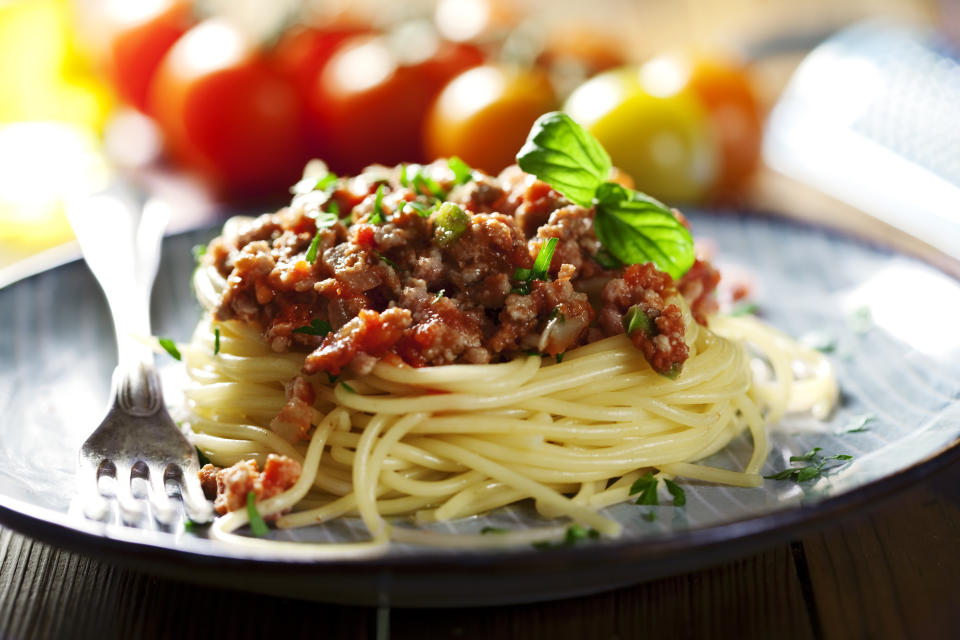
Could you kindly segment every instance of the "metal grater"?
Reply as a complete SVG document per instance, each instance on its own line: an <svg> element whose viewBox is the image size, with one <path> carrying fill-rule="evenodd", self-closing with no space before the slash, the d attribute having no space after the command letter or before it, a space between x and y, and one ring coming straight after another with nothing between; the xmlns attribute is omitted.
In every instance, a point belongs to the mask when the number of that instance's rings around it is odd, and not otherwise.
<svg viewBox="0 0 960 640"><path fill-rule="evenodd" d="M932 32L873 22L861 23L836 34L815 49L799 67L768 120L764 149L765 160L771 167L827 193L913 235L953 257L960 258L960 56Z"/></svg>

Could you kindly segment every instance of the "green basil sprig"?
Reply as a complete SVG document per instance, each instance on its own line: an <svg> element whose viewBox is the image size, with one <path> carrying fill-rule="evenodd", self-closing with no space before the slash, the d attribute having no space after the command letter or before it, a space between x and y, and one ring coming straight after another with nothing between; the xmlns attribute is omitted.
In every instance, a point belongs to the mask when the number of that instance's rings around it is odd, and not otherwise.
<svg viewBox="0 0 960 640"><path fill-rule="evenodd" d="M691 267L695 259L692 236L666 206L650 196L606 180L612 165L608 154L593 136L563 112L552 112L543 115L535 122L526 142L516 157L519 167L541 179L577 205L595 208L595 232L607 251L624 264L651 262L677 280Z"/></svg>

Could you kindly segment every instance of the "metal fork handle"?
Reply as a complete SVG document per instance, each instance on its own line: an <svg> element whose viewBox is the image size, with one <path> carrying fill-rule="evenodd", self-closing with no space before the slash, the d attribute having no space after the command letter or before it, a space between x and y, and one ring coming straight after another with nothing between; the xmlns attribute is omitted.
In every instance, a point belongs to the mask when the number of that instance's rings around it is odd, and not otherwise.
<svg viewBox="0 0 960 640"><path fill-rule="evenodd" d="M162 237L170 213L160 201L149 200L139 213L135 198L118 187L67 206L67 212L85 259L105 294L114 324L118 353L118 364L113 377L113 404L125 412L139 416L151 415L162 407L162 397L159 378L154 365L152 349L139 338L150 336L149 296L159 263Z"/></svg>

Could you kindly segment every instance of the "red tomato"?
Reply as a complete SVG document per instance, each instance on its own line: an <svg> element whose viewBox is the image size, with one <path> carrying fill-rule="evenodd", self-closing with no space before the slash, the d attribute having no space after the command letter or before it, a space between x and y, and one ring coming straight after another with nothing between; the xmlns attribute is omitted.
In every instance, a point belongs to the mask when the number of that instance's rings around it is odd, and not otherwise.
<svg viewBox="0 0 960 640"><path fill-rule="evenodd" d="M471 69L458 76L443 89L429 112L425 132L425 147L429 158L458 156L468 164L494 175L515 161L515 155L523 144L534 121L542 114L555 108L557 102L551 85L543 72L500 66L488 65Z"/></svg>
<svg viewBox="0 0 960 640"><path fill-rule="evenodd" d="M113 33L106 51L105 66L114 88L121 99L143 112L148 112L148 96L150 84L162 58L173 45L190 27L192 16L191 4L182 0L162 0L151 5L147 2L146 11L130 11L131 8L142 7L143 3L136 5L120 5L114 14L109 17L117 22L111 28Z"/></svg>
<svg viewBox="0 0 960 640"><path fill-rule="evenodd" d="M275 70L238 30L224 20L212 19L195 26L177 42L160 64L150 93L150 107L165 134L170 150L177 158L198 170L229 194L253 196L280 192L295 182L306 159L302 130L302 109L297 91L287 79Z"/></svg>
<svg viewBox="0 0 960 640"><path fill-rule="evenodd" d="M691 65L689 80L689 87L705 107L713 127L721 158L718 178L713 190L715 197L725 199L736 195L737 190L756 170L760 161L763 125L759 102L749 79L742 68L732 64L713 60L699 59Z"/></svg>
<svg viewBox="0 0 960 640"><path fill-rule="evenodd" d="M330 58L343 43L353 37L371 32L371 27L357 23L330 24L322 27L299 27L287 32L270 53L271 62L279 72L288 77L301 94L302 104L309 105L311 92ZM323 133L313 124L319 121L318 117L306 118L307 128L305 132L308 150L311 156L322 156L325 148L322 142Z"/></svg>
<svg viewBox="0 0 960 640"><path fill-rule="evenodd" d="M445 84L463 70L483 63L483 55L476 47L439 40L434 35L406 38L384 35L358 37L348 41L331 58L313 88L309 103L311 124L322 138L324 147L321 156L334 169L341 172L357 172L370 163L394 164L404 161L427 161L422 145L424 123L429 106Z"/></svg>

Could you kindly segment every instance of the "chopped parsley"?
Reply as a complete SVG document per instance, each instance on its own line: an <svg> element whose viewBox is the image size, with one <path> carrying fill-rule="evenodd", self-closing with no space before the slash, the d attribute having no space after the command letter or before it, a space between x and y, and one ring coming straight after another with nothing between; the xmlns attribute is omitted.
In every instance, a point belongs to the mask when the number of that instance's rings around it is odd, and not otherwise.
<svg viewBox="0 0 960 640"><path fill-rule="evenodd" d="M556 354L555 359L558 364L562 362L565 355L565 351L560 353Z"/></svg>
<svg viewBox="0 0 960 640"><path fill-rule="evenodd" d="M329 383L332 385L336 383L339 377L339 376L327 372L328 378Z"/></svg>
<svg viewBox="0 0 960 640"><path fill-rule="evenodd" d="M179 361L182 359L180 353L173 340L165 337L159 337L158 341L160 345L170 356Z"/></svg>
<svg viewBox="0 0 960 640"><path fill-rule="evenodd" d="M372 214L370 214L369 221L372 224L383 224L385 221L382 202L383 202L383 184L379 184L377 188Z"/></svg>
<svg viewBox="0 0 960 640"><path fill-rule="evenodd" d="M612 165L609 155L592 135L563 112L550 112L542 116L534 123L526 142L515 158L520 168L545 182L577 205L595 208L594 227L598 238L609 253L625 265L651 262L677 280L691 267L695 259L692 235L667 206L646 194L607 181Z"/></svg>
<svg viewBox="0 0 960 640"><path fill-rule="evenodd" d="M340 383L348 392L352 393L356 393L356 391L345 381L340 382Z"/></svg>
<svg viewBox="0 0 960 640"><path fill-rule="evenodd" d="M842 465L834 465L829 469L824 469L827 464L834 461L845 463L854 457L846 454L840 454L829 456L821 456L821 447L815 447L801 455L790 457L790 462L806 462L810 464L788 468L774 474L764 477L768 479L783 480L791 480L797 483L805 482L822 477L828 471L837 468Z"/></svg>
<svg viewBox="0 0 960 640"><path fill-rule="evenodd" d="M468 183L472 180L472 168L457 156L451 156L447 162L449 168L453 171L455 178L455 184L460 185Z"/></svg>
<svg viewBox="0 0 960 640"><path fill-rule="evenodd" d="M861 433L869 430L868 424L876 420L877 418L870 414L865 414L852 418L845 428L838 432L840 434Z"/></svg>
<svg viewBox="0 0 960 640"><path fill-rule="evenodd" d="M247 510L251 531L256 537L264 537L269 534L269 528L258 511L255 504L256 497L254 491L249 491L247 495Z"/></svg>
<svg viewBox="0 0 960 640"><path fill-rule="evenodd" d="M445 290L446 289L441 289L441 290L437 292L435 296L433 301L435 302L439 301L443 296L444 298Z"/></svg>
<svg viewBox="0 0 960 640"><path fill-rule="evenodd" d="M412 187L417 193L442 200L447 195L439 184L424 173L425 167L416 164L408 165L401 165L400 184L405 187Z"/></svg>
<svg viewBox="0 0 960 640"><path fill-rule="evenodd" d="M686 502L685 490L675 482L669 479L664 478L664 483L673 499L674 506L680 507L685 506Z"/></svg>
<svg viewBox="0 0 960 640"><path fill-rule="evenodd" d="M829 332L822 330L808 332L801 337L801 343L810 348L825 353L833 352L836 348L837 344L836 338Z"/></svg>
<svg viewBox="0 0 960 640"><path fill-rule="evenodd" d="M192 254L198 266L201 260L206 254L208 249L207 245L201 244L197 244L192 247Z"/></svg>
<svg viewBox="0 0 960 640"><path fill-rule="evenodd" d="M211 460L197 447L195 445L194 449L195 448L200 466L203 466L207 464L212 464Z"/></svg>
<svg viewBox="0 0 960 640"><path fill-rule="evenodd" d="M221 333L219 327L215 327L214 330L214 348L213 352L217 356L220 350L221 342Z"/></svg>
<svg viewBox="0 0 960 640"><path fill-rule="evenodd" d="M656 513L653 511L649 511L641 516L642 518L648 522L654 522L656 519Z"/></svg>
<svg viewBox="0 0 960 640"><path fill-rule="evenodd" d="M338 179L337 175L327 170L324 174L318 177L316 175L302 178L291 188L291 192L297 195L302 195L314 191L327 191L332 190Z"/></svg>
<svg viewBox="0 0 960 640"><path fill-rule="evenodd" d="M396 263L391 260L380 253L374 250L374 253L378 259L395 269L399 269Z"/></svg>
<svg viewBox="0 0 960 640"><path fill-rule="evenodd" d="M415 201L408 201L401 204L399 212L408 206L414 210L421 217L428 218L441 204L438 202L432 205L428 205Z"/></svg>
<svg viewBox="0 0 960 640"><path fill-rule="evenodd" d="M628 495L640 494L635 503L639 505L650 505L654 506L659 504L657 492L658 481L651 470L636 480L631 486Z"/></svg>
<svg viewBox="0 0 960 640"><path fill-rule="evenodd" d="M571 547L582 541L590 539L600 539L600 534L597 530L590 528L586 528L578 524L573 524L567 528L562 540L555 543L547 541L533 542L532 547L539 549L546 549L564 547Z"/></svg>
<svg viewBox="0 0 960 640"><path fill-rule="evenodd" d="M645 335L649 336L655 333L653 323L649 316L645 313L640 305L637 304L630 307L627 312L622 318L622 322L625 333L629 336L638 331Z"/></svg>
<svg viewBox="0 0 960 640"><path fill-rule="evenodd" d="M292 333L299 333L318 336L325 336L332 331L332 327L330 323L319 318L314 318L309 325L299 327L293 330Z"/></svg>
<svg viewBox="0 0 960 640"><path fill-rule="evenodd" d="M515 290L522 295L529 295L530 291L530 284L536 280L548 281L549 269L558 242L558 238L549 238L541 247L531 269L523 268L517 268L513 275L513 279L521 282Z"/></svg>
<svg viewBox="0 0 960 640"><path fill-rule="evenodd" d="M755 315L759 308L757 304L752 302L746 302L748 303L743 303L733 308L728 314L733 317L738 317L746 315Z"/></svg>
<svg viewBox="0 0 960 640"><path fill-rule="evenodd" d="M490 526L486 526L481 529L480 533L484 535L495 534L499 534L508 533L509 531L508 529L504 528Z"/></svg>
<svg viewBox="0 0 960 640"><path fill-rule="evenodd" d="M318 251L319 243L321 239L321 232L318 230L311 242L305 257L306 261L310 263L311 265L315 263L317 256Z"/></svg>

